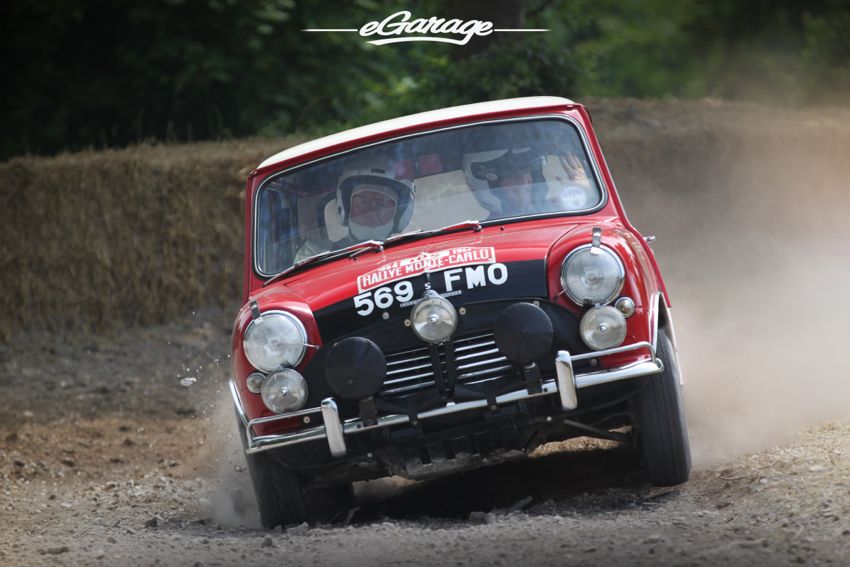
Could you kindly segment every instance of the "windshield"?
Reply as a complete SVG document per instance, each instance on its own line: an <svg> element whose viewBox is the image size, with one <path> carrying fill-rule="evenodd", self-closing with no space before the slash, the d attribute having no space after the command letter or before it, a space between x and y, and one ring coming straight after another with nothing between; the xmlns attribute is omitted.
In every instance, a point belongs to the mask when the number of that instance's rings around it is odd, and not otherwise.
<svg viewBox="0 0 850 567"><path fill-rule="evenodd" d="M602 195L576 127L565 119L544 119L479 125L413 136L350 152L266 179L257 193L254 236L256 269L262 275L274 275L307 258L369 240L385 241L394 235L416 231L428 231L469 220L485 222L543 213L575 212L593 209L602 201Z"/></svg>

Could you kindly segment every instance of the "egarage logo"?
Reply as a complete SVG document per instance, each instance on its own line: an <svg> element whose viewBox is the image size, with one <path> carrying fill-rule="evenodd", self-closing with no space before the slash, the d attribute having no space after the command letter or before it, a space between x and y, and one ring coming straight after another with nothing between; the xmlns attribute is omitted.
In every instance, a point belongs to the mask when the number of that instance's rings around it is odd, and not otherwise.
<svg viewBox="0 0 850 567"><path fill-rule="evenodd" d="M434 42L465 45L474 37L481 37L497 33L536 33L549 31L548 29L532 28L495 28L492 21L451 19L434 17L413 19L410 11L402 10L391 15L380 21L376 20L365 23L359 28L312 28L302 30L306 32L343 33L356 33L365 38L378 37L374 39L368 39L367 44L382 45L407 42Z"/></svg>

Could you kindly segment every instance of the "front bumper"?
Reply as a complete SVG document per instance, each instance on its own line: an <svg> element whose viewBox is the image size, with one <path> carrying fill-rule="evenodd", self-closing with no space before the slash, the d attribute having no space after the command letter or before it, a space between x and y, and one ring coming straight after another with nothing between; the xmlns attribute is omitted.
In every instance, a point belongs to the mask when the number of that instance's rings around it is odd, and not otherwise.
<svg viewBox="0 0 850 567"><path fill-rule="evenodd" d="M320 407L248 420L235 383L231 378L229 385L237 413L245 429L247 454L304 443L325 440L333 457L341 457L347 454L346 437L374 429L390 427L409 423L412 419L407 415L387 415L378 417L375 423L367 425L360 417L341 421L337 405L333 398L323 399ZM654 345L648 342L639 342L633 344L595 352L572 356L566 351L559 351L556 360L556 378L544 380L540 391L517 390L498 396L495 401L497 405L505 405L532 398L558 394L561 408L565 411L577 409L577 390L602 384L660 373L664 366L656 356ZM573 371L573 363L584 360L636 350L645 350L650 353L650 360L605 370L578 374ZM255 435L254 426L321 413L323 421L322 425L293 432L269 435ZM451 402L442 407L422 412L416 416L418 421L487 407L487 401L482 399L457 403Z"/></svg>

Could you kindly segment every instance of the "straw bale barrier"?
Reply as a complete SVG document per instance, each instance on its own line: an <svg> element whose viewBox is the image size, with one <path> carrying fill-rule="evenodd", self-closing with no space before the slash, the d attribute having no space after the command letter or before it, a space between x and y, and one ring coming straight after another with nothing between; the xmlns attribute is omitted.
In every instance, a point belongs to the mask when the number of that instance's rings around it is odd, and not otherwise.
<svg viewBox="0 0 850 567"><path fill-rule="evenodd" d="M262 158L288 144L268 140L230 143L210 143L176 146L140 146L118 151L84 152L48 158L16 158L0 165L0 336L7 337L18 331L34 329L50 331L104 329L111 323L146 324L180 315L197 306L231 303L238 298L242 281L244 185L248 173Z"/></svg>
<svg viewBox="0 0 850 567"><path fill-rule="evenodd" d="M114 324L145 324L166 320L209 305L232 305L241 295L244 236L244 184L248 172L267 156L291 144L294 140L247 140L234 142L141 146L123 150L66 154L51 158L15 158L0 166L0 338L24 331L107 330ZM850 141L849 111L809 112L784 110L779 121L775 110L746 105L712 102L655 102L597 100L588 102L608 162L632 220L643 229L663 237L664 223L686 222L673 214L659 215L656 211L678 201L689 206L709 198L714 210L721 210L724 197L737 188L723 186L727 175L744 163L757 188L759 175L787 185L787 167L808 167L810 182L820 174L850 178L846 157ZM768 192L754 195L753 205L769 212L773 196ZM758 164L775 156L769 170ZM787 149L806 147L805 155ZM835 183L820 183L824 187L836 187Z"/></svg>

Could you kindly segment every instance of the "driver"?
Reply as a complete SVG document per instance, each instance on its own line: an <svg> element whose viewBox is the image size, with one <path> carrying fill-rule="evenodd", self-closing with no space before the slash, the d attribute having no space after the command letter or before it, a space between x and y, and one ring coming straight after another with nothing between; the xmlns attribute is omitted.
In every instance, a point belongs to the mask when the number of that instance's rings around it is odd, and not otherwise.
<svg viewBox="0 0 850 567"><path fill-rule="evenodd" d="M351 240L384 240L392 233L398 204L399 196L395 191L384 186L372 184L362 184L354 187L351 192L348 225Z"/></svg>
<svg viewBox="0 0 850 567"><path fill-rule="evenodd" d="M411 220L415 195L415 186L412 180L401 177L397 172L404 171L400 163L385 156L354 156L345 166L337 184L336 201L340 221L348 230L348 235L337 241L306 241L296 255L296 261L327 250L339 249L368 240L386 240L391 234L401 232Z"/></svg>
<svg viewBox="0 0 850 567"><path fill-rule="evenodd" d="M340 219L343 225L348 227L348 243L333 243L336 248L367 240L384 240L394 233L401 232L409 223L412 217L415 194L415 187L412 180L403 178L400 174L403 170L402 164L385 156L367 156L354 157L346 165L339 179L337 190L337 205Z"/></svg>

